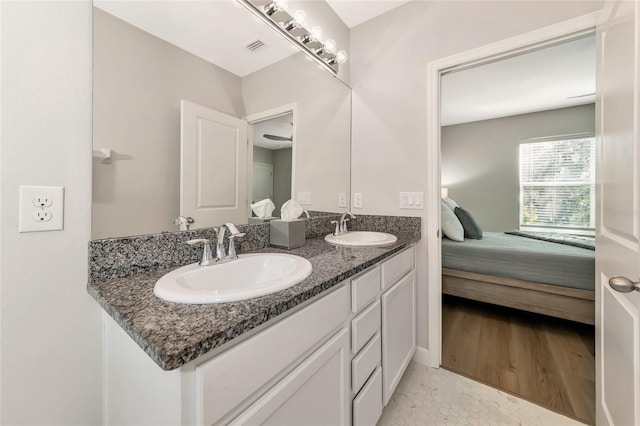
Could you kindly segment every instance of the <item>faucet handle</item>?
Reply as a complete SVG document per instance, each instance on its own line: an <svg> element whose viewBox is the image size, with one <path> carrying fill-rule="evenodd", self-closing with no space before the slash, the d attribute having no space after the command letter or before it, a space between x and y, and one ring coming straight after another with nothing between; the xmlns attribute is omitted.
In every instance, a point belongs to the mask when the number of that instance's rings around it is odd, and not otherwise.
<svg viewBox="0 0 640 426"><path fill-rule="evenodd" d="M196 244L203 243L204 246L202 258L199 264L201 266L208 266L213 264L216 262L213 258L210 245L210 241L207 239L193 239L185 242L190 245L194 245Z"/></svg>
<svg viewBox="0 0 640 426"><path fill-rule="evenodd" d="M329 223L334 224L335 224L334 236L336 236L340 235L341 230L340 223L339 221L334 220Z"/></svg>
<svg viewBox="0 0 640 426"><path fill-rule="evenodd" d="M228 253L227 258L231 260L237 259L238 257L236 252L235 243L235 238L240 238L246 235L246 233L241 233L239 232L235 234L231 234L229 237L229 242Z"/></svg>
<svg viewBox="0 0 640 426"><path fill-rule="evenodd" d="M230 223L226 223L222 226L226 226L226 227L229 231L231 235L235 235L240 234L240 232L236 226L235 224L228 222Z"/></svg>

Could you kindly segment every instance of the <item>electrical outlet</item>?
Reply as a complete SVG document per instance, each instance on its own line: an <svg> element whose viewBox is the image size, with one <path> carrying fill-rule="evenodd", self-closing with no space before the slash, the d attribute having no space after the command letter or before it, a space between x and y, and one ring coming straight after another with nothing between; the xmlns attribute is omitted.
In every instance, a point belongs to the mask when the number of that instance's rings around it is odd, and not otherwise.
<svg viewBox="0 0 640 426"><path fill-rule="evenodd" d="M53 215L49 209L37 209L34 215L34 220L38 222L50 221L51 220Z"/></svg>
<svg viewBox="0 0 640 426"><path fill-rule="evenodd" d="M345 193L339 193L338 196L338 207L341 208L346 208L347 206L347 194Z"/></svg>
<svg viewBox="0 0 640 426"><path fill-rule="evenodd" d="M19 211L18 232L33 232L59 230L63 230L64 196L64 187L44 186L31 186L21 185L19 188Z"/></svg>
<svg viewBox="0 0 640 426"><path fill-rule="evenodd" d="M40 196L36 196L33 200L33 204L37 207L51 207L53 200L52 198L45 195L38 195Z"/></svg>
<svg viewBox="0 0 640 426"><path fill-rule="evenodd" d="M361 193L354 193L353 196L353 208L363 208L363 194Z"/></svg>

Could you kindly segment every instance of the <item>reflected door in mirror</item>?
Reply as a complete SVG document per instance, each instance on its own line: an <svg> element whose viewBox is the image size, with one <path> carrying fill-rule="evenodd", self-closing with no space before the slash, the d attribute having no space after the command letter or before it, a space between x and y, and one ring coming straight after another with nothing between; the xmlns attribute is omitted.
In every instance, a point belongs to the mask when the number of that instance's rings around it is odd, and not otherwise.
<svg viewBox="0 0 640 426"><path fill-rule="evenodd" d="M225 222L245 223L247 215L247 122L188 101L182 100L181 105L181 168L180 215L194 217L196 227L213 227Z"/></svg>

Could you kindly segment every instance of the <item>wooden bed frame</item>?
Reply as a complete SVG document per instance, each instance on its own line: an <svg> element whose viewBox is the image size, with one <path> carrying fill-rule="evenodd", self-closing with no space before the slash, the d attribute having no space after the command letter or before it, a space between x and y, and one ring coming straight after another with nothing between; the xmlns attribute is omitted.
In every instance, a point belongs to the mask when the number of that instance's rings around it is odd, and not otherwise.
<svg viewBox="0 0 640 426"><path fill-rule="evenodd" d="M593 325L595 324L595 295L593 291L562 287L539 283L443 268L442 273L442 293L460 297L523 310Z"/></svg>

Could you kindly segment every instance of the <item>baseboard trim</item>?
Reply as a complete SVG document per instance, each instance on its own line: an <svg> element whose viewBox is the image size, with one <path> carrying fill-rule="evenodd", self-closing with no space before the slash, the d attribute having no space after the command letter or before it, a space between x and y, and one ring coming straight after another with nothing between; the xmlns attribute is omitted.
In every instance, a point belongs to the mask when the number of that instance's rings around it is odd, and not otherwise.
<svg viewBox="0 0 640 426"><path fill-rule="evenodd" d="M439 366L436 360L432 359L432 355L428 349L418 346L414 355L413 361L424 366L438 368Z"/></svg>

